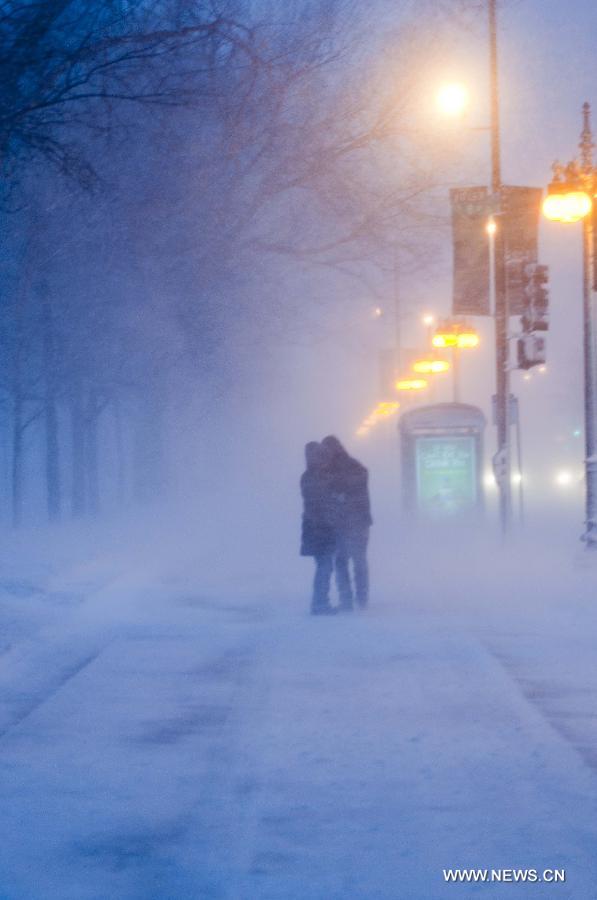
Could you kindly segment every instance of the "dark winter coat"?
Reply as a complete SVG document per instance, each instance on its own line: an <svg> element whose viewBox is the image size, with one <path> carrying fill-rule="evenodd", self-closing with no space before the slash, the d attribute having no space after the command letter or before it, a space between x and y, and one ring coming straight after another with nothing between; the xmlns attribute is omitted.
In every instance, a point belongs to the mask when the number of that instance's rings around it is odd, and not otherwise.
<svg viewBox="0 0 597 900"><path fill-rule="evenodd" d="M308 467L301 477L300 487L304 505L303 509L301 543L301 556L322 556L333 553L336 541L335 536L335 530L330 520L330 476L317 467Z"/></svg>
<svg viewBox="0 0 597 900"><path fill-rule="evenodd" d="M344 451L336 454L329 465L330 479L330 485L333 513L330 519L336 529L349 533L359 531L372 525L368 484L368 469Z"/></svg>

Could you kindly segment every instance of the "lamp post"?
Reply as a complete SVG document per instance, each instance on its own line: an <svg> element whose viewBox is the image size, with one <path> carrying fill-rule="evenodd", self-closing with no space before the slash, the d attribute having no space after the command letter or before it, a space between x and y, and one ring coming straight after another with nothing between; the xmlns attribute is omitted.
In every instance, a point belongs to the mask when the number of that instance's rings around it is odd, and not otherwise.
<svg viewBox="0 0 597 900"><path fill-rule="evenodd" d="M427 343L431 344L432 337L433 333L433 327L435 323L436 319L434 315L430 313L425 313L422 318L421 321L423 325L426 330Z"/></svg>
<svg viewBox="0 0 597 900"><path fill-rule="evenodd" d="M493 459L495 475L499 491L499 503L501 530L504 538L509 530L511 519L510 403L509 345L508 340L509 311L506 287L506 275L502 201L500 129L500 118L497 33L497 0L488 0L489 50L490 127L474 128L475 131L489 130L490 136L491 166L490 186L491 190L490 228L489 233L492 244L496 366L496 407L497 449ZM458 116L462 114L467 101L465 88L458 90L456 85L447 85L437 97L439 107L445 112Z"/></svg>
<svg viewBox="0 0 597 900"><path fill-rule="evenodd" d="M496 407L497 449L494 459L494 468L498 485L501 530L504 538L508 532L511 520L510 435L510 413L509 406L510 384L508 331L509 317L508 300L506 291L505 252L501 203L501 168L497 32L496 0L489 0L490 82L491 185L491 192L493 196L493 262L495 310L496 380Z"/></svg>
<svg viewBox="0 0 597 900"><path fill-rule="evenodd" d="M583 246L583 326L584 374L585 454L586 492L586 513L585 530L582 536L588 549L597 549L597 442L595 381L597 376L596 366L595 331L593 308L593 292L597 290L597 273L596 218L597 170L593 163L593 144L590 123L590 106L587 102L583 106L583 127L579 146L581 159L563 167L558 164L554 165L554 178L548 188L548 195L543 205L543 212L547 219L569 224L582 220Z"/></svg>

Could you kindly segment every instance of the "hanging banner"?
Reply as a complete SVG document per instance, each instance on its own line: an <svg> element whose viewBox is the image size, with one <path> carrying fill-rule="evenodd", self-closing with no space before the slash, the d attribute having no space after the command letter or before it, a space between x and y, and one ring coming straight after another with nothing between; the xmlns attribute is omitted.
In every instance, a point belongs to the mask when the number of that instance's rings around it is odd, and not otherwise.
<svg viewBox="0 0 597 900"><path fill-rule="evenodd" d="M491 196L484 186L450 190L452 214L453 252L453 314L459 316L491 315L489 285L490 272L489 243L486 227L491 211ZM527 264L538 262L538 231L542 194L541 188L514 186L503 186L501 190L500 219L503 228L507 292L510 315L522 315L525 305L523 271Z"/></svg>
<svg viewBox="0 0 597 900"><path fill-rule="evenodd" d="M490 272L489 242L486 227L490 211L489 205L490 197L486 187L471 187L450 190L452 217L453 255L453 296L452 311L454 316L490 316L489 282Z"/></svg>
<svg viewBox="0 0 597 900"><path fill-rule="evenodd" d="M525 306L523 273L525 265L538 262L538 232L542 195L541 188L510 186L503 186L501 192L502 225L504 236L507 295L510 315L521 315L524 311Z"/></svg>

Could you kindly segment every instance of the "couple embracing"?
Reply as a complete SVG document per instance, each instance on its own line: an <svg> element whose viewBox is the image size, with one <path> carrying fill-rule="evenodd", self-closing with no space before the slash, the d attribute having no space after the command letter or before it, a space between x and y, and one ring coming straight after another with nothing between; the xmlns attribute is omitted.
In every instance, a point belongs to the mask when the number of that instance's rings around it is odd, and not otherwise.
<svg viewBox="0 0 597 900"><path fill-rule="evenodd" d="M350 456L336 437L328 435L321 443L311 442L305 446L306 468L300 482L303 505L301 556L314 556L316 569L314 578L311 613L324 615L353 610L353 599L362 608L367 606L369 585L367 555L369 529L372 523L368 486L368 473L365 467ZM331 606L329 595L331 578L334 571L340 606Z"/></svg>

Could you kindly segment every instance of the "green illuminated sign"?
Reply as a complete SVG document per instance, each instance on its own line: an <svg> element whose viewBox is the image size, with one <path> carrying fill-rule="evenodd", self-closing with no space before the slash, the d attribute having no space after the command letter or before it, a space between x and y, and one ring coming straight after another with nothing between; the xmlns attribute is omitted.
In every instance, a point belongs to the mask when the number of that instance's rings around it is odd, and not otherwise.
<svg viewBox="0 0 597 900"><path fill-rule="evenodd" d="M416 466L418 506L421 512L436 517L452 515L474 507L477 502L477 475L475 439L471 437L419 437L416 441Z"/></svg>

